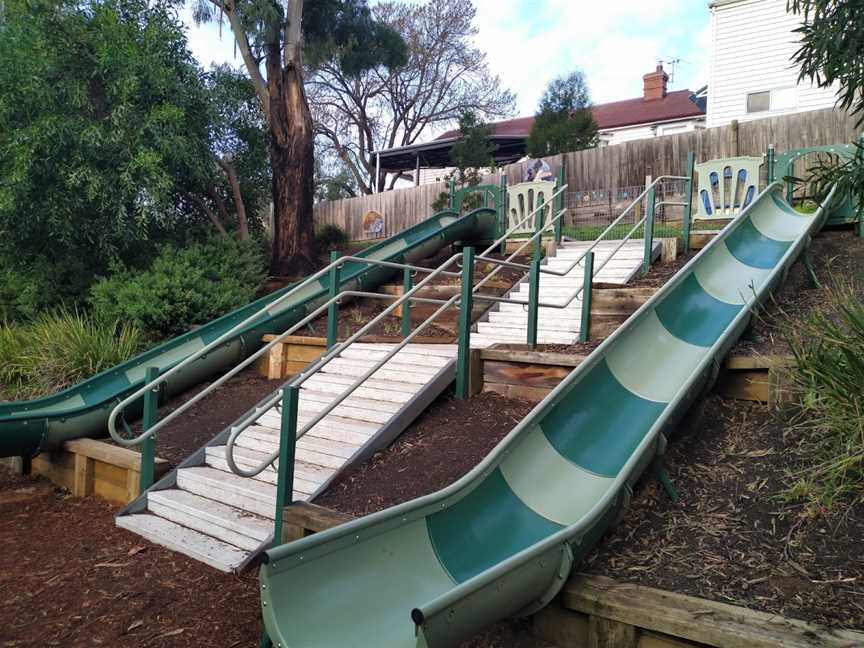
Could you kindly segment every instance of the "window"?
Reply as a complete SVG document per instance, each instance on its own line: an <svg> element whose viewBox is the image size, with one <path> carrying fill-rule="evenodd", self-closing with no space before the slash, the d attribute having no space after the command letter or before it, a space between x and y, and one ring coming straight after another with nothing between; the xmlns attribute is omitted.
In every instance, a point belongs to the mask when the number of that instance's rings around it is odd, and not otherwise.
<svg viewBox="0 0 864 648"><path fill-rule="evenodd" d="M747 113L763 112L770 110L770 100L771 94L768 90L763 92L749 93L746 99L746 109Z"/></svg>
<svg viewBox="0 0 864 648"><path fill-rule="evenodd" d="M763 91L746 94L746 113L754 113L779 110L790 110L796 108L796 93L795 88L781 88L768 91Z"/></svg>

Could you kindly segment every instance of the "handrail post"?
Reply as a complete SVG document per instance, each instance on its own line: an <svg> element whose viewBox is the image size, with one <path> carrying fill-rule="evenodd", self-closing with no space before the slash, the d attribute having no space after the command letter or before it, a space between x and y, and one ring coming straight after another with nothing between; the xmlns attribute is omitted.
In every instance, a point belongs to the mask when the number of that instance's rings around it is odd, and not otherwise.
<svg viewBox="0 0 864 648"><path fill-rule="evenodd" d="M535 218L535 233L536 237L533 242L533 257L535 260L540 258L542 254L542 234L540 234L543 228L543 223L544 219L543 214L545 210L544 207L544 199L541 195L538 199L538 201Z"/></svg>
<svg viewBox="0 0 864 648"><path fill-rule="evenodd" d="M402 315L402 324L401 331L402 337L407 337L411 331L411 310L410 299L406 299L401 305ZM403 270L403 295L407 294L412 289L413 285L412 272L408 267Z"/></svg>
<svg viewBox="0 0 864 648"><path fill-rule="evenodd" d="M459 313L457 365L456 370L456 397L460 399L467 399L469 395L470 363L470 332L472 319L473 299L474 247L464 247L463 252L463 259Z"/></svg>
<svg viewBox="0 0 864 648"><path fill-rule="evenodd" d="M528 310L527 333L527 344L533 348L537 345L538 322L539 306L538 308L539 296L540 262L539 258L534 258L531 263L529 278L529 299Z"/></svg>
<svg viewBox="0 0 864 648"><path fill-rule="evenodd" d="M593 285L594 251L589 251L583 260L584 266L581 316L579 338L579 343L588 343L590 335L590 316Z"/></svg>
<svg viewBox="0 0 864 648"><path fill-rule="evenodd" d="M557 194L554 200L553 207L553 214L557 215L564 209L564 192ZM562 239L563 225L563 217L557 219L554 225L554 235L556 244L560 244ZM564 187L565 167L565 162L562 156L561 166L558 171L556 181L556 190Z"/></svg>
<svg viewBox="0 0 864 648"><path fill-rule="evenodd" d="M653 233L655 209L655 187L652 187L647 196L647 205L644 229L644 253L642 270L642 274L648 274L652 258L653 244Z"/></svg>
<svg viewBox="0 0 864 648"><path fill-rule="evenodd" d="M144 440L141 447L140 460L139 492L143 493L152 486L155 480L155 435L151 435ZM157 416L158 400L158 394L159 386L146 391L143 398L143 410L142 431L145 432L155 425ZM145 371L145 385L159 378L160 371L158 367L148 367Z"/></svg>
<svg viewBox="0 0 864 648"><path fill-rule="evenodd" d="M327 350L331 349L337 343L338 337L338 303L334 301L329 304L328 309L326 336L326 346ZM330 283L328 297L331 299L335 298L340 292L341 274L341 265L337 264L332 267L330 271ZM339 259L340 255L339 251L331 251L330 260L332 264Z"/></svg>
<svg viewBox="0 0 864 648"><path fill-rule="evenodd" d="M499 183L499 191L497 209L497 216L498 222L495 231L495 240L501 237L507 230L507 217L508 213L507 198L507 178L506 174L503 170L501 176ZM499 252L506 255L506 240L501 243Z"/></svg>
<svg viewBox="0 0 864 648"><path fill-rule="evenodd" d="M449 181L449 206L451 210L456 210L456 197L455 180L452 176Z"/></svg>
<svg viewBox="0 0 864 648"><path fill-rule="evenodd" d="M297 434L299 391L298 387L291 385L286 385L283 390L280 435L279 456L277 470L277 484L275 518L274 535L274 546L282 544L282 529L284 508L293 501L294 469Z"/></svg>
<svg viewBox="0 0 864 648"><path fill-rule="evenodd" d="M767 182L769 185L774 182L776 175L776 154L774 144L769 144L767 149L766 160Z"/></svg>
<svg viewBox="0 0 864 648"><path fill-rule="evenodd" d="M687 159L687 180L685 185L684 198L685 205L682 220L683 252L685 256L689 254L689 249L692 218L692 201L694 184L695 162L695 152L689 151Z"/></svg>

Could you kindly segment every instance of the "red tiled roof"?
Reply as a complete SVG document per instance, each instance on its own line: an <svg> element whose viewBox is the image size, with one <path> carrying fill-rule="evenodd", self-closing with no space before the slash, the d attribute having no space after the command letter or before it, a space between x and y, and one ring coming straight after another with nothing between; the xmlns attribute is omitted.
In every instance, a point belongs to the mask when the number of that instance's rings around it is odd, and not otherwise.
<svg viewBox="0 0 864 648"><path fill-rule="evenodd" d="M689 98L693 95L689 89L670 92L662 99L647 101L642 97L592 106L592 112L600 130L700 116L704 116L705 111ZM492 123L493 134L497 136L518 137L528 137L535 117L531 116L506 120ZM435 139L446 139L458 136L458 129L451 129Z"/></svg>

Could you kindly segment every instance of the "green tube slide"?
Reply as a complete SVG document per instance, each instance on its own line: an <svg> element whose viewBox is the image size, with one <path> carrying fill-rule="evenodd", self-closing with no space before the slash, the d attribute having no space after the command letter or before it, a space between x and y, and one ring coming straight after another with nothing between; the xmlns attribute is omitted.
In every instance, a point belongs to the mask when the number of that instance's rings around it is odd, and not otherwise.
<svg viewBox="0 0 864 648"><path fill-rule="evenodd" d="M203 326L160 345L128 361L56 394L35 400L0 404L0 456L29 456L58 447L64 441L75 438L107 435L106 423L111 409L128 394L142 386L146 368L154 366L164 371L215 340L294 287L288 286ZM292 298L263 314L212 351L173 376L163 388L161 399L179 393L235 365L259 348L263 334L283 332L326 300L330 279L325 276L305 287ZM481 244L492 240L497 226L496 210L481 208L461 217L455 211L444 211L354 256L383 261L414 262L432 255L448 244L464 241ZM392 276L393 269L356 262L346 262L341 271L342 289L370 290ZM131 407L126 416L140 416L141 402L136 409Z"/></svg>
<svg viewBox="0 0 864 648"><path fill-rule="evenodd" d="M824 220L824 210L808 215L798 214L783 199L783 184L774 183L550 394L469 474L441 491L265 552L260 574L262 612L269 638L283 648L341 647L392 648L452 646L498 619L539 610L560 590L574 563L581 559L626 510L633 484L666 447L664 433L713 382L720 362L748 324L754 306L782 281L786 271Z"/></svg>

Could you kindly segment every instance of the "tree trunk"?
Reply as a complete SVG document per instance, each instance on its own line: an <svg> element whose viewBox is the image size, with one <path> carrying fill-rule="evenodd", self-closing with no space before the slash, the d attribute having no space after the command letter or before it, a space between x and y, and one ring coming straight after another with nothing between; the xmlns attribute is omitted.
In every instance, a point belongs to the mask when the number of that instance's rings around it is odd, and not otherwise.
<svg viewBox="0 0 864 648"><path fill-rule="evenodd" d="M299 61L294 61L282 67L278 44L270 46L267 58L267 78L270 108L272 191L274 207L274 223L271 273L282 276L310 271L315 264L313 211L314 191L314 141L312 121L303 86Z"/></svg>

